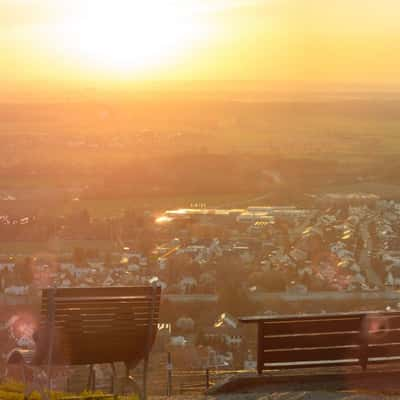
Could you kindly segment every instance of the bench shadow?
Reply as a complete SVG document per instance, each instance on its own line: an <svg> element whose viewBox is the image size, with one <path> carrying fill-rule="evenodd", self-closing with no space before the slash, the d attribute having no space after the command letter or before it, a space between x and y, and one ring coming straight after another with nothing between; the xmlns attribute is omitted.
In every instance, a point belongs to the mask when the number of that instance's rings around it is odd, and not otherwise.
<svg viewBox="0 0 400 400"><path fill-rule="evenodd" d="M233 376L207 390L207 394L215 396L231 394L260 393L305 392L318 392L322 391L331 392L340 392L363 393L372 395L396 395L400 397L400 364L390 367L381 368L377 366L361 372L360 368L342 368L326 369L316 368L305 371L301 370L265 372L263 375L253 374L245 374Z"/></svg>

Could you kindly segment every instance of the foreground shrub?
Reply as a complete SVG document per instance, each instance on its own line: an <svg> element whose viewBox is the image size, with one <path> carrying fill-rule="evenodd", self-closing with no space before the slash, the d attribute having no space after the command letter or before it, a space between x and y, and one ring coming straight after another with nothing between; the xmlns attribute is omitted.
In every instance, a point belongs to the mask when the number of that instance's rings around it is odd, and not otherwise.
<svg viewBox="0 0 400 400"><path fill-rule="evenodd" d="M0 400L24 400L24 385L21 383L13 381L10 381L0 384ZM94 400L102 400L103 393L99 391L93 392L84 391L80 395L76 395L59 392L51 392L50 395L51 400L60 400L68 397L81 399L83 400L87 399ZM123 400L140 400L136 394L131 396L118 396L118 399ZM37 392L33 392L29 398L29 400L42 400L40 394Z"/></svg>

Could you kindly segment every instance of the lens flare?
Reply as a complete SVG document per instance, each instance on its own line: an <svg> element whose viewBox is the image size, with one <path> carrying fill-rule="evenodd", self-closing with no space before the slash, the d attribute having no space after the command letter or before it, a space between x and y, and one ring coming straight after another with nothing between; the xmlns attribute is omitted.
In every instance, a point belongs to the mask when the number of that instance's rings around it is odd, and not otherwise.
<svg viewBox="0 0 400 400"><path fill-rule="evenodd" d="M382 340L382 339L387 333L390 328L390 318L385 315L381 314L372 314L367 316L364 320L362 327L362 331L364 335L368 338L368 342L376 343Z"/></svg>
<svg viewBox="0 0 400 400"><path fill-rule="evenodd" d="M164 224L172 221L172 218L171 218L167 216L161 216L157 218L156 221L157 224Z"/></svg>
<svg viewBox="0 0 400 400"><path fill-rule="evenodd" d="M35 347L34 334L38 327L37 319L31 314L27 313L20 313L14 315L7 321L6 326L8 330L10 338L19 346L22 347L30 348Z"/></svg>

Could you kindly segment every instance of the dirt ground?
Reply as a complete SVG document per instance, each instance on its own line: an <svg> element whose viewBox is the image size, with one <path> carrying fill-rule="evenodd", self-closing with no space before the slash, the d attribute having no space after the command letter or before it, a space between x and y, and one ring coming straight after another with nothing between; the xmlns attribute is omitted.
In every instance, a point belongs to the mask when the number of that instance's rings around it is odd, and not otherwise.
<svg viewBox="0 0 400 400"><path fill-rule="evenodd" d="M384 400L388 399L393 400L400 399L400 393L396 394L382 394L371 392L364 392L354 393L356 392L320 391L296 391L264 392L237 394L210 396L192 396L188 395L176 396L172 396L178 400L376 400L374 399ZM151 400L171 400L171 398L167 398L151 397Z"/></svg>

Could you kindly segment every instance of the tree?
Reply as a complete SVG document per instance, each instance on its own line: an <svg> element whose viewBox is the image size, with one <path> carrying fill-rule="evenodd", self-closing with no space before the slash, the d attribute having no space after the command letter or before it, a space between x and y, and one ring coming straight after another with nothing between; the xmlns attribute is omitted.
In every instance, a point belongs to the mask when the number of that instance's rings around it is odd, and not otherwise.
<svg viewBox="0 0 400 400"><path fill-rule="evenodd" d="M90 214L88 210L86 209L85 209L81 211L79 215L79 221L86 226L87 225L90 223Z"/></svg>
<svg viewBox="0 0 400 400"><path fill-rule="evenodd" d="M16 273L17 279L20 283L24 285L31 285L34 279L33 268L33 259L30 257L26 257L23 262L18 262L15 267L15 271Z"/></svg>
<svg viewBox="0 0 400 400"><path fill-rule="evenodd" d="M80 266L81 266L85 265L87 261L86 258L86 253L84 249L78 247L74 249L73 260L75 265Z"/></svg>
<svg viewBox="0 0 400 400"><path fill-rule="evenodd" d="M111 269L112 267L112 258L110 253L108 251L106 254L105 252L104 261L104 267L108 269Z"/></svg>
<svg viewBox="0 0 400 400"><path fill-rule="evenodd" d="M272 270L270 271L260 272L256 272L252 273L249 277L248 282L250 286L255 286L269 292L275 292L284 291L286 287L286 282L281 272Z"/></svg>

